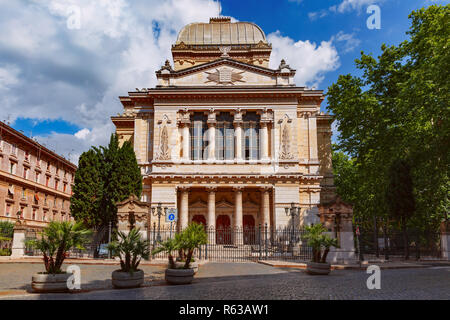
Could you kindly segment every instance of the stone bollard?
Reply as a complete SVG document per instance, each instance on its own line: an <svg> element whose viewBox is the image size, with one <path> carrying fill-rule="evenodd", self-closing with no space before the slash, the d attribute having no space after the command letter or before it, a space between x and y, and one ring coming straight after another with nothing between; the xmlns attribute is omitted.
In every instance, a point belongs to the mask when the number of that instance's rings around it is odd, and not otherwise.
<svg viewBox="0 0 450 320"><path fill-rule="evenodd" d="M450 261L450 221L443 221L441 224L441 245L442 259Z"/></svg>
<svg viewBox="0 0 450 320"><path fill-rule="evenodd" d="M25 256L25 251L26 245L25 247L26 230L26 226L25 226L19 222L14 226L13 240L12 244L11 257L12 258L21 258Z"/></svg>

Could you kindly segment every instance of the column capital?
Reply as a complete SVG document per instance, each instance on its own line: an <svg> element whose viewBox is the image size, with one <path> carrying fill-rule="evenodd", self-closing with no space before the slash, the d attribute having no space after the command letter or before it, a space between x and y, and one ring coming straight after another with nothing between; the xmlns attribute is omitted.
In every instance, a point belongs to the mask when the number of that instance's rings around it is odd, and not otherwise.
<svg viewBox="0 0 450 320"><path fill-rule="evenodd" d="M212 193L218 192L217 191L217 187L206 187L207 192Z"/></svg>
<svg viewBox="0 0 450 320"><path fill-rule="evenodd" d="M243 192L244 187L242 186L234 186L232 189L236 192Z"/></svg>
<svg viewBox="0 0 450 320"><path fill-rule="evenodd" d="M271 186L264 186L262 187L261 188L261 192L265 193L269 192L274 188Z"/></svg>
<svg viewBox="0 0 450 320"><path fill-rule="evenodd" d="M190 191L190 187L186 186L177 186L177 187L179 191L184 193L185 192L189 193Z"/></svg>

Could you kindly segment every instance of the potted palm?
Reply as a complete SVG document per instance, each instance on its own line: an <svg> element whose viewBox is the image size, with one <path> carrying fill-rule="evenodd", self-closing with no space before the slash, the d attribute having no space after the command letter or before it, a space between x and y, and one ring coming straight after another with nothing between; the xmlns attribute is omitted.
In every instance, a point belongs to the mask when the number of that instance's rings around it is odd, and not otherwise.
<svg viewBox="0 0 450 320"><path fill-rule="evenodd" d="M153 252L154 255L160 252L167 252L169 259L169 265L165 272L165 280L170 284L188 284L192 282L194 277L195 271L191 264L193 254L195 249L199 248L202 245L207 243L207 236L203 226L199 224L193 223L188 226L182 233L176 235L174 239L169 239L162 243L160 247L156 248ZM183 264L176 263L173 258L172 251L178 250L185 258Z"/></svg>
<svg viewBox="0 0 450 320"><path fill-rule="evenodd" d="M312 275L328 275L331 270L331 265L325 261L326 259L331 247L338 247L337 239L333 238L326 234L323 234L328 230L321 224L314 224L316 225L306 226L306 233L304 237L307 241L308 245L312 247L313 255L312 261L307 263L306 272Z"/></svg>
<svg viewBox="0 0 450 320"><path fill-rule="evenodd" d="M112 283L115 288L132 288L139 287L144 281L144 272L138 268L142 258L147 259L149 258L149 247L148 242L142 239L138 228L132 228L128 234L120 231L118 233L119 240L110 243L108 247L114 257L119 257L121 269L113 271L112 276Z"/></svg>
<svg viewBox="0 0 450 320"><path fill-rule="evenodd" d="M72 273L68 273L62 270L62 266L64 261L67 256L69 250L74 248L84 250L84 246L88 241L91 231L84 228L81 223L75 223L67 221L61 222L52 221L41 233L41 238L26 241L27 246L38 249L42 252L45 269L45 272L41 272L37 273L32 276L32 288L34 292L65 292L69 290L67 283Z"/></svg>

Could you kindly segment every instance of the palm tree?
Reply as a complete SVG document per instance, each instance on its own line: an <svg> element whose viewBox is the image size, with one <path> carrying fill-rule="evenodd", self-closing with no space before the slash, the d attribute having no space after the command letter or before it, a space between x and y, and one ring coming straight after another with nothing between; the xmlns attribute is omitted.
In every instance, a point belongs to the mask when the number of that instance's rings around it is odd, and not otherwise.
<svg viewBox="0 0 450 320"><path fill-rule="evenodd" d="M46 273L51 274L63 273L61 267L66 257L67 253L70 249L75 248L83 250L85 245L88 241L88 238L92 231L85 229L81 222L75 223L67 221L61 222L52 221L43 231L41 235L41 239L35 239L27 241L27 245L39 249L42 253L46 271Z"/></svg>
<svg viewBox="0 0 450 320"><path fill-rule="evenodd" d="M113 256L116 256L120 258L121 272L128 272L132 273L138 271L138 267L142 258L148 259L150 253L149 246L147 241L143 240L140 234L139 228L132 228L128 234L118 231L119 241L114 241L110 243L108 247L112 252Z"/></svg>

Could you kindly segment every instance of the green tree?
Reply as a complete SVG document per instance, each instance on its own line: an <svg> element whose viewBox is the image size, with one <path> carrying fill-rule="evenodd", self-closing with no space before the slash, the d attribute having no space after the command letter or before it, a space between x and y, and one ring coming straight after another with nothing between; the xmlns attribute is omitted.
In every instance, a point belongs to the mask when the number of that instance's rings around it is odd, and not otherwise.
<svg viewBox="0 0 450 320"><path fill-rule="evenodd" d="M413 184L410 171L411 171L408 162L402 159L396 159L391 165L389 169L389 182L386 191L386 200L389 213L400 225L403 232L405 255L405 259L409 259L409 251L407 229L408 220L413 216L415 209L415 198L413 192Z"/></svg>
<svg viewBox="0 0 450 320"><path fill-rule="evenodd" d="M116 203L124 200L133 194L140 198L142 190L142 179L133 148L130 142L126 142L120 147L117 135L112 134L108 146L93 147L88 151L82 154L79 161L79 167L75 175L74 188L74 193L72 198L71 209L72 214L77 221L82 221L88 227L92 227L99 228L107 225L111 222L116 225L117 219L117 210Z"/></svg>
<svg viewBox="0 0 450 320"><path fill-rule="evenodd" d="M104 191L101 210L102 214L106 221L110 221L117 222L117 210L116 203L124 200L133 194L140 198L142 190L142 178L135 154L132 146L130 142L125 142L122 147L119 147L118 136L112 133L108 147L102 147L98 150L101 155L102 161L102 173L104 184Z"/></svg>
<svg viewBox="0 0 450 320"><path fill-rule="evenodd" d="M450 56L448 48L450 43L450 5L442 6L434 5L411 13L410 17L412 24L408 33L409 39L396 46L381 45L382 53L377 59L362 52L360 59L356 60L356 65L362 72L362 76L341 75L336 83L330 86L327 94L331 111L335 114L340 134L337 149L351 158L356 171L350 178L359 183L353 202L356 206L355 215L366 218L386 215L388 207L385 195L390 179L389 165L399 158L409 159L417 214L409 221L434 231L444 216L449 210L449 151L450 131L449 84ZM338 189L351 183L337 180Z"/></svg>
<svg viewBox="0 0 450 320"><path fill-rule="evenodd" d="M70 249L75 248L83 250L86 243L88 242L91 231L84 228L81 222L75 223L67 221L60 222L52 221L43 231L40 239L35 239L27 241L27 245L39 249L42 253L45 267L47 274L55 274L62 273L61 267L66 257L67 253Z"/></svg>
<svg viewBox="0 0 450 320"><path fill-rule="evenodd" d="M73 193L71 200L71 204L70 208L72 216L78 221L82 221L86 227L94 227L102 224L102 217L99 215L101 202L103 195L103 178L101 174L101 163L99 155L94 149L90 149L89 151L85 152L80 156L78 168L75 174Z"/></svg>

